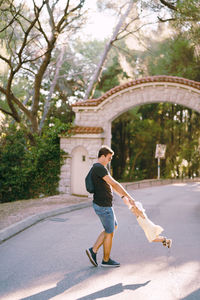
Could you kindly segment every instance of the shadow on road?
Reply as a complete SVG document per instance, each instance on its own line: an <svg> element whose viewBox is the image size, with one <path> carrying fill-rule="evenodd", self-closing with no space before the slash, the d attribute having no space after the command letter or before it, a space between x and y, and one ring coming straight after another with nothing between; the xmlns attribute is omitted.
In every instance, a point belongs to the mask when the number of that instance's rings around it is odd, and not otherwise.
<svg viewBox="0 0 200 300"><path fill-rule="evenodd" d="M185 297L180 300L199 300L200 298L200 289L197 290Z"/></svg>
<svg viewBox="0 0 200 300"><path fill-rule="evenodd" d="M63 293L72 287L92 276L98 271L98 269L93 267L89 268L88 267L74 272L69 273L66 275L64 277L60 282L58 282L56 286L47 290L39 292L39 293L23 298L19 299L22 300L48 300ZM76 300L91 300L100 298L107 297L118 294L124 291L125 290L135 290L146 285L150 282L150 280L146 282L141 284L124 285L121 283L111 286L101 290L78 299Z"/></svg>
<svg viewBox="0 0 200 300"><path fill-rule="evenodd" d="M63 293L70 288L76 285L85 280L91 276L92 276L97 272L97 268L92 267L90 268L87 267L80 270L79 270L66 274L62 280L58 282L56 286L47 290L39 292L39 293L23 298L19 299L22 300L46 300L51 299L51 298Z"/></svg>
<svg viewBox="0 0 200 300"><path fill-rule="evenodd" d="M76 299L79 300L93 300L105 297L107 297L111 296L116 295L123 292L123 291L127 289L128 290L135 290L146 285L150 282L150 280L142 284L122 285L124 284L120 283L106 288L96 292L83 297Z"/></svg>

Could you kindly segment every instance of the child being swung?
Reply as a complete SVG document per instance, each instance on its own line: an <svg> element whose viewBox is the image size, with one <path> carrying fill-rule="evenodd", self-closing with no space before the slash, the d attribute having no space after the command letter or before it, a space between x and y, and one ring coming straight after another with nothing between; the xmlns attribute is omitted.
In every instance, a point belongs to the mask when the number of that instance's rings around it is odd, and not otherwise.
<svg viewBox="0 0 200 300"><path fill-rule="evenodd" d="M160 242L164 245L163 246L170 248L172 244L172 240L162 236L160 236L161 233L164 229L160 226L153 223L148 217L145 212L145 210L142 205L142 203L136 201L135 204L139 210L143 212L144 218L138 215L132 207L131 202L127 197L123 197L123 200L124 202L132 212L136 215L138 223L143 230L149 242Z"/></svg>

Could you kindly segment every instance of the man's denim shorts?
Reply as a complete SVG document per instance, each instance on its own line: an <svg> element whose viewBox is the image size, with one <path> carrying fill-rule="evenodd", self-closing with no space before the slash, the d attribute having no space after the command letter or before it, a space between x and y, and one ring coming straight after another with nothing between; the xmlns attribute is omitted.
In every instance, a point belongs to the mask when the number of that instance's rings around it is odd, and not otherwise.
<svg viewBox="0 0 200 300"><path fill-rule="evenodd" d="M114 232L115 228L118 224L115 215L114 211L112 207L105 207L99 206L93 202L93 207L96 213L99 217L102 224L104 228L106 233L110 233Z"/></svg>

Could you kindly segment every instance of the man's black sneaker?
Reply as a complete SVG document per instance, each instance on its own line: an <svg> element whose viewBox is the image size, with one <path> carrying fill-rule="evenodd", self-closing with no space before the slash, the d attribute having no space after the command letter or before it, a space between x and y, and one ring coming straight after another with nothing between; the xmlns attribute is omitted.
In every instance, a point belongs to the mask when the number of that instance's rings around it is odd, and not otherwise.
<svg viewBox="0 0 200 300"><path fill-rule="evenodd" d="M86 250L86 253L89 258L90 262L95 266L97 267L98 265L96 258L96 253L93 252L92 248L90 248Z"/></svg>
<svg viewBox="0 0 200 300"><path fill-rule="evenodd" d="M105 262L103 259L101 265L103 267L119 267L120 265L121 264L111 259L109 259L108 262Z"/></svg>

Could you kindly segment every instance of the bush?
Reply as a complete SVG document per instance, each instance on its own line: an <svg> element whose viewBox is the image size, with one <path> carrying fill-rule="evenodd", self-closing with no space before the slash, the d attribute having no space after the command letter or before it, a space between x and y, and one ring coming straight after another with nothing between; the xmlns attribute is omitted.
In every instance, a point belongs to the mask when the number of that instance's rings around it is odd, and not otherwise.
<svg viewBox="0 0 200 300"><path fill-rule="evenodd" d="M37 197L41 195L41 194L46 196L53 195L58 193L58 188L60 171L60 167L62 163L62 157L63 151L60 150L59 139L58 134L63 130L67 130L70 126L61 124L59 121L51 128L46 128L41 136L35 136L35 145L33 146L26 140L24 132L20 129L17 129L15 125L11 125L2 136L0 140L0 202L6 202Z"/></svg>

